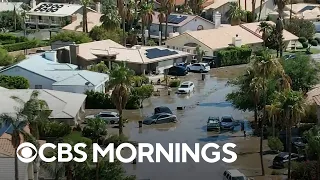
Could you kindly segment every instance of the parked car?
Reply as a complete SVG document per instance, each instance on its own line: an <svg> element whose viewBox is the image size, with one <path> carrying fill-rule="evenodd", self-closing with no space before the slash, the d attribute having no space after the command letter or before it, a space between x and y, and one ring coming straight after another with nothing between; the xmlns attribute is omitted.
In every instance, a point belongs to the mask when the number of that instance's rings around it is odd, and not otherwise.
<svg viewBox="0 0 320 180"><path fill-rule="evenodd" d="M189 73L188 72L188 71L186 67L182 66L173 66L171 67L170 67L168 71L168 75L177 76L184 76Z"/></svg>
<svg viewBox="0 0 320 180"><path fill-rule="evenodd" d="M248 180L248 178L242 173L238 170L234 169L230 169L232 170L226 170L223 174L223 180Z"/></svg>
<svg viewBox="0 0 320 180"><path fill-rule="evenodd" d="M209 63L207 64L211 67L209 68L213 68L216 67L215 62L215 60L218 58L215 56L211 57L213 56L204 56L202 60L202 62Z"/></svg>
<svg viewBox="0 0 320 180"><path fill-rule="evenodd" d="M222 116L220 125L221 129L228 130L234 130L234 120L232 116Z"/></svg>
<svg viewBox="0 0 320 180"><path fill-rule="evenodd" d="M292 143L292 152L294 153L298 153L306 148L307 140L305 138L301 137L292 137L291 141Z"/></svg>
<svg viewBox="0 0 320 180"><path fill-rule="evenodd" d="M109 111L104 111L102 112L101 112L95 115L90 115L85 117L85 119L90 119L99 118L107 122L108 123L114 124L119 122L119 117L118 113Z"/></svg>
<svg viewBox="0 0 320 180"><path fill-rule="evenodd" d="M190 93L194 91L194 83L190 81L186 81L186 82L181 83L180 87L178 89L177 93L182 94L186 94Z"/></svg>
<svg viewBox="0 0 320 180"><path fill-rule="evenodd" d="M202 72L200 73L204 72L208 72L210 70L210 66L206 63L193 63L195 64L191 64L187 66L187 70L189 71Z"/></svg>
<svg viewBox="0 0 320 180"><path fill-rule="evenodd" d="M282 152L278 154L273 160L273 168L284 168L287 164L289 160L289 153L287 152ZM305 160L305 156L304 155L300 155L295 153L291 153L291 160L294 161L300 162Z"/></svg>
<svg viewBox="0 0 320 180"><path fill-rule="evenodd" d="M164 106L159 106L161 107L156 107L154 110L154 114L164 113L173 114L172 112L168 107Z"/></svg>
<svg viewBox="0 0 320 180"><path fill-rule="evenodd" d="M149 125L154 124L159 124L166 123L175 122L177 121L177 117L175 115L167 113L156 113L158 114L154 114L154 115L147 118L143 121L143 124Z"/></svg>
<svg viewBox="0 0 320 180"><path fill-rule="evenodd" d="M220 121L219 117L209 117L207 123L207 131L215 130L220 131Z"/></svg>

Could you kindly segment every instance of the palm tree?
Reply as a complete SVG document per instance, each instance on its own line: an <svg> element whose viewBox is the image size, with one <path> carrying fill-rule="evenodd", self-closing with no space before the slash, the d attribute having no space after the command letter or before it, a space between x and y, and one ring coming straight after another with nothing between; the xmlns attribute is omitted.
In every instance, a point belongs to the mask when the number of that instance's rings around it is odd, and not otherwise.
<svg viewBox="0 0 320 180"><path fill-rule="evenodd" d="M168 33L168 20L169 16L172 12L174 9L175 4L175 0L166 0L166 7L165 16L166 14L165 19L166 23L165 32L165 40L167 39Z"/></svg>
<svg viewBox="0 0 320 180"><path fill-rule="evenodd" d="M141 29L142 33L141 31L142 37L142 43L144 46L146 42L145 41L144 30L146 25L148 25L154 14L153 7L153 3L149 3L145 1L141 1L140 10L141 23L142 25ZM150 35L150 32L149 33Z"/></svg>
<svg viewBox="0 0 320 180"><path fill-rule="evenodd" d="M285 6L288 2L288 0L274 0L274 3L277 7L279 15L279 16L282 20L284 18L283 13L284 15L284 10Z"/></svg>
<svg viewBox="0 0 320 180"><path fill-rule="evenodd" d="M243 19L244 13L244 12L238 4L237 2L231 2L230 4L230 8L227 12L228 20L230 21L231 25L239 25L241 22L242 17Z"/></svg>
<svg viewBox="0 0 320 180"><path fill-rule="evenodd" d="M201 50L199 45L198 47L197 45L196 50L196 54L197 60L198 62L202 62L202 59L205 54L205 51Z"/></svg>
<svg viewBox="0 0 320 180"><path fill-rule="evenodd" d="M202 6L205 1L206 0L191 0L190 2L190 6L192 10L193 14L198 15L200 15L201 14L203 9Z"/></svg>
<svg viewBox="0 0 320 180"><path fill-rule="evenodd" d="M266 50L259 50L261 51L257 51L255 55L254 54L253 68L254 71L256 76L262 78L262 84L263 104L263 117L260 123L261 134L260 135L260 157L261 161L262 175L264 176L265 174L263 162L263 128L266 117L266 80L272 77L276 74L283 74L283 70L281 65L278 60L273 58L270 53Z"/></svg>
<svg viewBox="0 0 320 180"><path fill-rule="evenodd" d="M282 16L278 17L277 21L276 22L276 29L277 35L276 33L277 39L277 44L278 42L277 47L278 45L277 55L278 57L278 52L280 53L280 57L282 57L283 49L283 31L284 27L283 20L281 17Z"/></svg>
<svg viewBox="0 0 320 180"><path fill-rule="evenodd" d="M254 94L253 95L254 109L254 114L255 124L257 128L258 114L258 106L260 102L261 93L263 88L261 87L263 86L262 84L263 82L261 77L255 77L254 72L252 69L247 72L248 81L249 80L251 80L249 85L250 93Z"/></svg>
<svg viewBox="0 0 320 180"><path fill-rule="evenodd" d="M279 109L276 104L273 103L269 105L266 105L266 110L268 113L268 117L272 119L272 136L275 137L275 116L279 113Z"/></svg>
<svg viewBox="0 0 320 180"><path fill-rule="evenodd" d="M81 4L83 5L83 21L82 19L83 32L88 33L88 27L87 12L87 8L91 2L91 0L81 0Z"/></svg>
<svg viewBox="0 0 320 180"><path fill-rule="evenodd" d="M316 155L317 159L317 166L316 179L319 180L320 180L320 126L316 126L312 128L309 131L305 132L304 136L305 136L308 142L307 146L307 150L308 154L315 155Z"/></svg>
<svg viewBox="0 0 320 180"><path fill-rule="evenodd" d="M262 38L264 43L264 47L266 47L266 45L268 38L272 32L273 28L272 27L269 23L265 22L261 22L258 26L257 32L258 30L260 34L261 32L262 34Z"/></svg>
<svg viewBox="0 0 320 180"><path fill-rule="evenodd" d="M118 14L118 12L115 5L110 1L110 3L105 3L107 4L103 6L102 10L103 14L100 19L101 22L103 27L108 30L113 30L119 28L119 26L121 22L120 18Z"/></svg>
<svg viewBox="0 0 320 180"><path fill-rule="evenodd" d="M291 180L291 143L292 135L291 130L293 125L298 123L300 119L301 115L305 114L305 106L306 106L304 98L302 92L296 91L294 91L290 89L288 89L281 93L277 93L276 100L278 103L279 110L280 108L283 113L285 118L287 133L287 143L286 145L289 153L288 172L288 179Z"/></svg>
<svg viewBox="0 0 320 180"><path fill-rule="evenodd" d="M158 11L159 12L158 16L159 24L159 30L161 34L160 33L160 38L162 41L163 28L162 24L164 23L166 19L165 17L166 15L165 16L166 8L166 0L161 0L160 5L160 7Z"/></svg>
<svg viewBox="0 0 320 180"><path fill-rule="evenodd" d="M119 65L115 64L109 75L110 77L109 84L109 88L113 89L112 93L111 98L119 113L119 135L123 135L123 125L122 112L125 107L127 102L129 98L129 96L132 79L134 75L134 71L126 67L125 63L120 63Z"/></svg>
<svg viewBox="0 0 320 180"><path fill-rule="evenodd" d="M133 0L128 0L126 11L126 18L127 22L131 25L129 27L131 31L133 23L136 17L135 6L135 1Z"/></svg>
<svg viewBox="0 0 320 180"><path fill-rule="evenodd" d="M117 0L117 5L118 11L122 21L123 38L123 46L126 46L125 29L125 21L127 17L126 14L127 10L126 9L126 2L123 0Z"/></svg>

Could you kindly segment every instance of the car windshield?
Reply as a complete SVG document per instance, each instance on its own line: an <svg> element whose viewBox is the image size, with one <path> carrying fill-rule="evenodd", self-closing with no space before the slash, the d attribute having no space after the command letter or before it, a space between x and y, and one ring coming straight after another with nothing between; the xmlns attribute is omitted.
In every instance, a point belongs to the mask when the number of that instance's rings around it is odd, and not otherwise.
<svg viewBox="0 0 320 180"><path fill-rule="evenodd" d="M190 86L186 85L181 85L180 88L188 88Z"/></svg>
<svg viewBox="0 0 320 180"><path fill-rule="evenodd" d="M208 123L210 123L214 124L219 123L217 120L209 120Z"/></svg>
<svg viewBox="0 0 320 180"><path fill-rule="evenodd" d="M246 178L242 176L238 176L240 177L232 177L232 180L246 180Z"/></svg>
<svg viewBox="0 0 320 180"><path fill-rule="evenodd" d="M274 161L281 161L285 158L278 156L276 156L274 159Z"/></svg>
<svg viewBox="0 0 320 180"><path fill-rule="evenodd" d="M230 118L223 118L221 122L232 122L232 119Z"/></svg>
<svg viewBox="0 0 320 180"><path fill-rule="evenodd" d="M150 117L152 119L157 119L158 116L159 118L159 114L156 114Z"/></svg>

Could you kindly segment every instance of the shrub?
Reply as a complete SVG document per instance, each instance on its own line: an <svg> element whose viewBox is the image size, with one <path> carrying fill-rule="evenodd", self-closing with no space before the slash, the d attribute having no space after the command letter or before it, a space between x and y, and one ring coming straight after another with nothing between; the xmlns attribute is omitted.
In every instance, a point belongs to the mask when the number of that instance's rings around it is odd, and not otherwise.
<svg viewBox="0 0 320 180"><path fill-rule="evenodd" d="M91 147L92 144L92 140L88 138L82 136L81 132L75 131L74 131L67 135L68 136L63 137L63 141L66 143L75 144L80 143L84 143L89 147Z"/></svg>
<svg viewBox="0 0 320 180"><path fill-rule="evenodd" d="M308 42L303 42L302 44L303 48L308 48Z"/></svg>
<svg viewBox="0 0 320 180"><path fill-rule="evenodd" d="M307 42L307 39L304 37L299 37L298 41L301 43Z"/></svg>
<svg viewBox="0 0 320 180"><path fill-rule="evenodd" d="M91 91L86 91L85 94L87 95L85 107L87 108L85 109L114 109L116 108L112 101L111 102L111 97L107 94L99 92ZM131 93L128 101L126 105L126 109L139 109L140 105L140 101L139 97L135 94L133 94Z"/></svg>
<svg viewBox="0 0 320 180"><path fill-rule="evenodd" d="M268 145L271 150L276 151L283 151L284 148L283 144L279 138L275 137L269 137L268 140Z"/></svg>
<svg viewBox="0 0 320 180"><path fill-rule="evenodd" d="M23 77L18 76L14 76L0 75L0 86L1 86L5 88L12 89L28 89L29 87L29 81Z"/></svg>
<svg viewBox="0 0 320 180"><path fill-rule="evenodd" d="M304 162L292 162L292 174L291 172L292 179L307 180L316 179L317 167L317 162L315 161L308 161Z"/></svg>
<svg viewBox="0 0 320 180"><path fill-rule="evenodd" d="M172 79L169 83L169 87L179 87L180 83L181 83L180 79L174 79L173 81Z"/></svg>
<svg viewBox="0 0 320 180"><path fill-rule="evenodd" d="M39 129L39 134L40 138L46 139L49 138L57 138L65 136L71 133L71 128L68 124L60 122L52 121L48 121L43 123L42 123L38 129Z"/></svg>
<svg viewBox="0 0 320 180"><path fill-rule="evenodd" d="M38 47L38 43L39 44L37 40L33 40L29 41L16 43L11 44L1 45L0 48L6 49L9 52L21 50L33 48Z"/></svg>
<svg viewBox="0 0 320 180"><path fill-rule="evenodd" d="M77 131L81 132L82 130L82 129L80 125L81 124L77 124L77 126L73 128L73 131Z"/></svg>
<svg viewBox="0 0 320 180"><path fill-rule="evenodd" d="M315 39L318 43L319 45L320 43L320 38L318 37L315 38Z"/></svg>
<svg viewBox="0 0 320 180"><path fill-rule="evenodd" d="M233 65L244 64L249 63L251 54L252 53L252 49L247 47L231 47L221 50L220 50L217 52L218 62L216 63L218 67L223 66L228 66Z"/></svg>
<svg viewBox="0 0 320 180"><path fill-rule="evenodd" d="M123 135L114 135L110 136L103 140L103 145L107 146L108 144L113 143L114 143L115 148L116 147L123 143L128 143L129 141L128 137L127 137Z"/></svg>
<svg viewBox="0 0 320 180"><path fill-rule="evenodd" d="M75 42L77 44L86 43L91 41L91 38L85 33L81 32L77 32L63 31L51 37L50 42L52 43L57 41L70 42Z"/></svg>
<svg viewBox="0 0 320 180"><path fill-rule="evenodd" d="M292 33L293 34L299 37L304 37L308 39L313 38L314 35L316 31L314 24L311 21L302 19L294 18L293 18L285 24L285 29Z"/></svg>
<svg viewBox="0 0 320 180"><path fill-rule="evenodd" d="M119 28L114 29L112 30L108 30L104 28L101 26L95 26L89 33L89 37L94 40L98 41L103 40L110 39L118 43L122 43L123 35L123 31ZM125 36L127 36L126 33Z"/></svg>
<svg viewBox="0 0 320 180"><path fill-rule="evenodd" d="M107 125L105 121L101 119L97 118L95 119L91 119L87 120L87 126L84 127L82 133L83 136L88 138L92 140L94 142L100 142L98 141L102 139L101 138L107 135Z"/></svg>
<svg viewBox="0 0 320 180"><path fill-rule="evenodd" d="M310 44L313 46L317 46L318 45L318 41L316 40L311 40Z"/></svg>

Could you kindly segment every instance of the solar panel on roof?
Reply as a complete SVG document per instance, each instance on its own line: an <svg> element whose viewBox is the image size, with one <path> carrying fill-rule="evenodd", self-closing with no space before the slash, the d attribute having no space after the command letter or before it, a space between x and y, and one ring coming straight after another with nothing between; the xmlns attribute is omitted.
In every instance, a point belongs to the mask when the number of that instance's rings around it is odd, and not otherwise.
<svg viewBox="0 0 320 180"><path fill-rule="evenodd" d="M168 19L168 23L177 24L178 24L185 20L186 18L187 20L187 16L175 15L169 15Z"/></svg>
<svg viewBox="0 0 320 180"><path fill-rule="evenodd" d="M316 8L316 6L307 6L303 8L299 11L299 13L303 12L307 10L314 10L312 9Z"/></svg>
<svg viewBox="0 0 320 180"><path fill-rule="evenodd" d="M167 49L161 50L157 48L155 48L146 50L147 52L146 54L147 58L151 59L158 58L162 57L167 56L178 54L178 52L169 50Z"/></svg>

